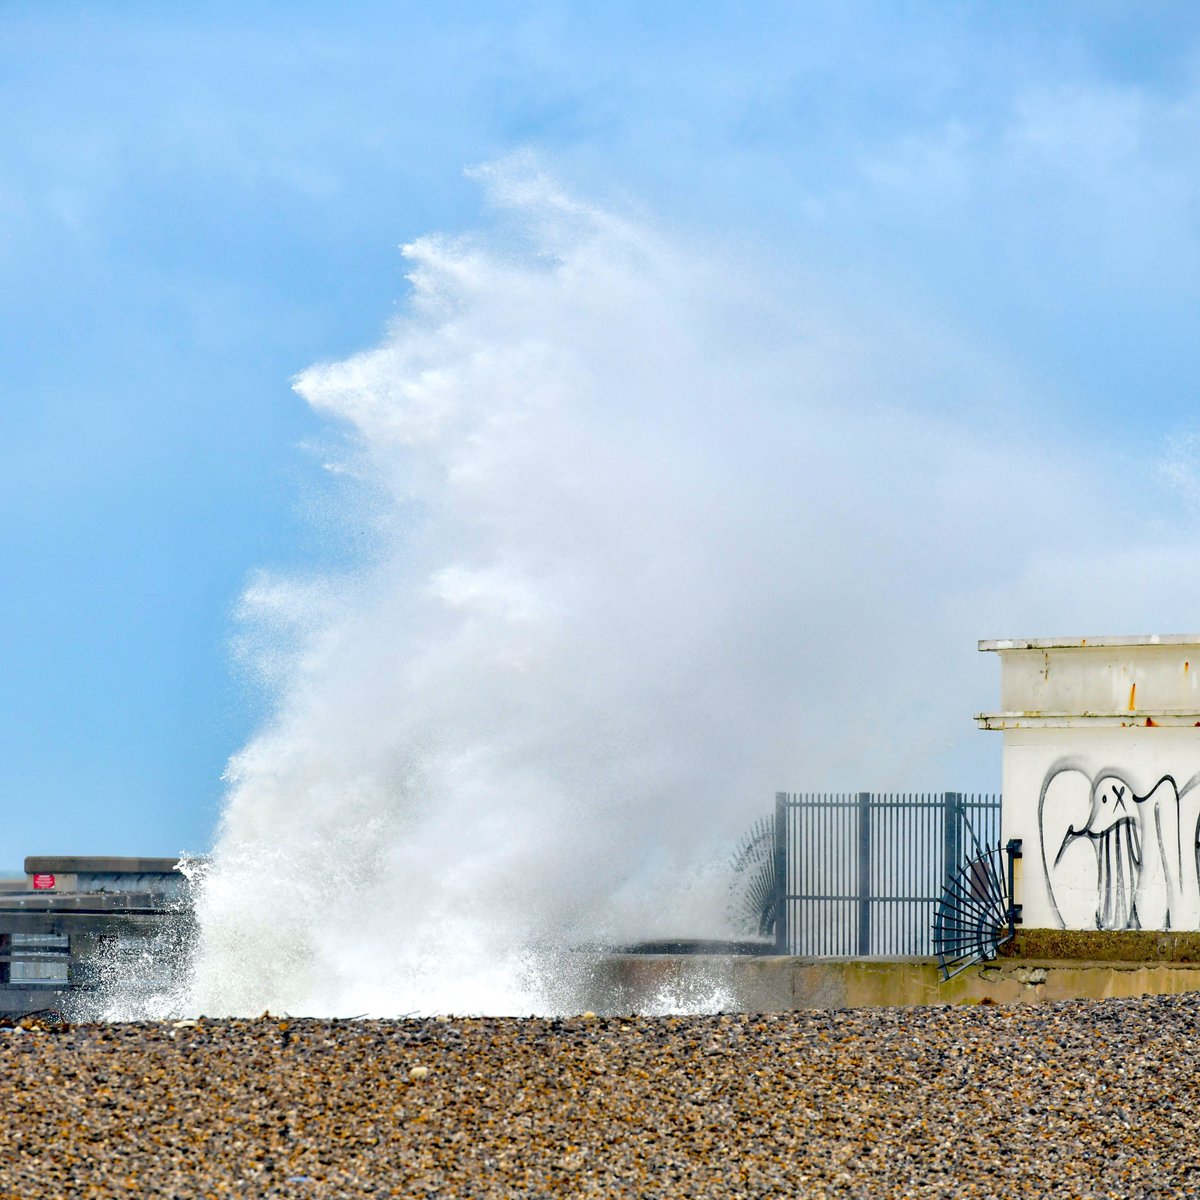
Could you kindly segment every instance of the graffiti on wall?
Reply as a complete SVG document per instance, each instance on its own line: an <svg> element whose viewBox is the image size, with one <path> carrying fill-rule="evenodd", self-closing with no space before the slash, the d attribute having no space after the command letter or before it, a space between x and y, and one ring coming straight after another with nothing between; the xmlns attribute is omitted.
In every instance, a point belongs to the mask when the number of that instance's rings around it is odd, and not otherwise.
<svg viewBox="0 0 1200 1200"><path fill-rule="evenodd" d="M1131 773L1107 768L1093 774L1077 763L1062 761L1054 765L1044 779L1038 808L1042 861L1050 902L1061 928L1200 930L1200 774L1180 787L1172 775L1163 775L1136 788Z"/></svg>

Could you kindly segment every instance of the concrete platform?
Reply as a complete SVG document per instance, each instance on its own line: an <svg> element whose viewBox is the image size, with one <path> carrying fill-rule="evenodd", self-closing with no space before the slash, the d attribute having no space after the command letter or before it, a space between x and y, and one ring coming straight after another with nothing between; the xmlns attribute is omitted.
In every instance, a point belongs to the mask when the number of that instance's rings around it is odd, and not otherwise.
<svg viewBox="0 0 1200 1200"><path fill-rule="evenodd" d="M594 967L588 990L595 998L592 1005L596 1012L649 1012L700 1004L740 1011L777 1012L799 1009L987 1003L1029 1004L1068 999L1131 997L1200 991L1200 963L1004 958L971 968L943 984L935 959L807 959L781 956L639 955L606 956Z"/></svg>

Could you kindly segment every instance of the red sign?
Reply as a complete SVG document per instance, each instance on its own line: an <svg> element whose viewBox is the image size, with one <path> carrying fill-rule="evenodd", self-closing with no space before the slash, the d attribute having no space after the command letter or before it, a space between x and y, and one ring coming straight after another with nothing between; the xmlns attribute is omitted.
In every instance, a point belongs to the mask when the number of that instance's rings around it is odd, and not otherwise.
<svg viewBox="0 0 1200 1200"><path fill-rule="evenodd" d="M35 874L33 877L33 886L34 890L47 890L54 889L56 884L56 877L52 874Z"/></svg>

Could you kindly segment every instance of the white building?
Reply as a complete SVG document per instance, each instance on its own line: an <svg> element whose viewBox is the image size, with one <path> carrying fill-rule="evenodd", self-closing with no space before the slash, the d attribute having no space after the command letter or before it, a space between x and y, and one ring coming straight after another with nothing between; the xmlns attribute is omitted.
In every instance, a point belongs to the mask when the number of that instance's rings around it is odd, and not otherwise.
<svg viewBox="0 0 1200 1200"><path fill-rule="evenodd" d="M1001 656L1001 710L976 717L980 728L1003 731L1002 838L1021 838L1024 855L1017 865L1016 894L1025 928L1200 930L1200 876L1197 862L1200 819L1200 635L980 641L979 648Z"/></svg>

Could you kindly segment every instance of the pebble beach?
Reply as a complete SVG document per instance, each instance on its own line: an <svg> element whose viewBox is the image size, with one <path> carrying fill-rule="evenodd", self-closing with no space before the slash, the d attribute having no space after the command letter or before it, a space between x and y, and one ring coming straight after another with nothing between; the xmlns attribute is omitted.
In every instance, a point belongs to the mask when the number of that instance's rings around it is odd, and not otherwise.
<svg viewBox="0 0 1200 1200"><path fill-rule="evenodd" d="M266 1016L252 1020L75 1025L34 1017L0 1027L0 1197L13 1197L414 1197L1119 1197L1200 1196L1200 995L1094 1002L673 1017L461 1018L332 1021Z"/></svg>

